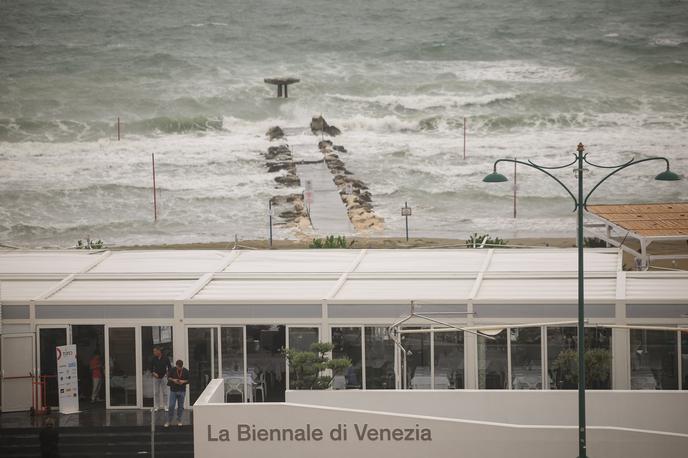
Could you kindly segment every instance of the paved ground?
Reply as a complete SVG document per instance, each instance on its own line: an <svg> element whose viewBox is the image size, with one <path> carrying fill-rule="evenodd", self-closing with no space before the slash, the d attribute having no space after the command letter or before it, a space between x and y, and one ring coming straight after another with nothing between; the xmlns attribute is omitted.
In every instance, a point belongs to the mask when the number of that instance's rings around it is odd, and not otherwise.
<svg viewBox="0 0 688 458"><path fill-rule="evenodd" d="M9 428L31 428L42 427L48 417L55 419L58 427L111 426L145 426L150 427L151 421L151 414L150 409L112 410L105 410L101 402L93 406L89 405L78 413L70 414L61 414L54 409L52 414L32 417L26 412L0 413L0 429ZM185 409L183 416L183 425L192 425L192 409ZM165 422L165 412L159 410L156 414L157 429Z"/></svg>
<svg viewBox="0 0 688 458"><path fill-rule="evenodd" d="M317 235L352 235L355 231L348 217L345 205L341 200L338 189L334 183L332 174L323 161L318 163L297 165L297 174L301 181L302 186L308 191L310 189L312 193L312 201L310 205L310 212L312 224ZM322 159L322 155L314 145L292 145L293 156L295 161L316 161Z"/></svg>

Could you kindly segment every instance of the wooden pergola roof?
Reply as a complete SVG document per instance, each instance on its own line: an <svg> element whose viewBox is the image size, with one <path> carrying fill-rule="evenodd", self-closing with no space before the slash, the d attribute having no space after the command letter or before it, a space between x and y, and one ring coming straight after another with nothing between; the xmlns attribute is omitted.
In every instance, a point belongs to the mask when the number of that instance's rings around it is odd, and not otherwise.
<svg viewBox="0 0 688 458"><path fill-rule="evenodd" d="M682 203L625 204L589 205L586 211L620 228L636 234L642 237L688 237L688 202Z"/></svg>

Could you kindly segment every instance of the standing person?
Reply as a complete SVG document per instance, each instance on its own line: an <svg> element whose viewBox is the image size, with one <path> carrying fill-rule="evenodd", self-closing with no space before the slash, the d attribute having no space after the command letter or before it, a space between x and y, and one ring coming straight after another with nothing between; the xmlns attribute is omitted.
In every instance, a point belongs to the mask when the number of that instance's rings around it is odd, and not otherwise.
<svg viewBox="0 0 688 458"><path fill-rule="evenodd" d="M153 379L153 398L154 412L166 406L165 399L166 384L165 378L167 374L172 368L168 357L163 354L161 349L159 346L155 346L153 350L153 356L150 362L150 369Z"/></svg>
<svg viewBox="0 0 688 458"><path fill-rule="evenodd" d="M52 418L48 418L45 423L45 426L41 430L39 434L39 440L42 458L59 458L59 450L58 446L59 440L59 433Z"/></svg>
<svg viewBox="0 0 688 458"><path fill-rule="evenodd" d="M186 388L189 382L189 371L183 367L183 360L177 360L174 367L167 373L168 385L170 387L168 412L167 415L167 420L163 426L168 428L174 414L175 408L175 403L177 406L177 422L178 426L182 426L182 416L184 409L184 404L186 392Z"/></svg>
<svg viewBox="0 0 688 458"><path fill-rule="evenodd" d="M97 401L99 397L100 392L103 382L103 365L99 350L97 348L93 354L89 362L89 366L91 373L92 385L91 404Z"/></svg>

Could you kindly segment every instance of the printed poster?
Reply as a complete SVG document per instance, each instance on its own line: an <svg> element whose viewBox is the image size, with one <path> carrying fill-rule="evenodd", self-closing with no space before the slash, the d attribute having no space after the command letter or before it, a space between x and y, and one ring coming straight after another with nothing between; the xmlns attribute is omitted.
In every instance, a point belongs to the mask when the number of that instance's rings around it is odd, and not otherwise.
<svg viewBox="0 0 688 458"><path fill-rule="evenodd" d="M73 413L78 412L79 408L78 383L76 354L76 345L56 346L57 368L57 375L59 403L59 409L60 413Z"/></svg>

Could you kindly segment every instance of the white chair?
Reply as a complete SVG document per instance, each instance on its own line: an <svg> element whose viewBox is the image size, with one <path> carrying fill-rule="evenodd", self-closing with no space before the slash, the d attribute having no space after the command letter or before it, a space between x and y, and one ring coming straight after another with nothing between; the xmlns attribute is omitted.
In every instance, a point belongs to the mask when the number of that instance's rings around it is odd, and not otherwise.
<svg viewBox="0 0 688 458"><path fill-rule="evenodd" d="M229 396L237 394L241 397L241 401L244 402L244 385L242 380L232 379L228 379L226 382L226 401L229 402Z"/></svg>
<svg viewBox="0 0 688 458"><path fill-rule="evenodd" d="M258 378L255 388L256 398L259 390L260 391L261 399L262 402L265 402L265 399L267 395L267 389L265 379L265 371L261 372Z"/></svg>
<svg viewBox="0 0 688 458"><path fill-rule="evenodd" d="M333 377L332 388L335 390L342 390L346 389L347 384L346 379L344 375L336 375Z"/></svg>

